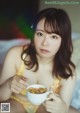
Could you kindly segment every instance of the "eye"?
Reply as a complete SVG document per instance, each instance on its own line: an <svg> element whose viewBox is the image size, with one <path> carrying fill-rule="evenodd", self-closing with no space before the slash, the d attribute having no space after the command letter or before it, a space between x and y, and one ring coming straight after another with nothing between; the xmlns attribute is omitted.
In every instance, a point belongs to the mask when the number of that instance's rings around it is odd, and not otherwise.
<svg viewBox="0 0 80 113"><path fill-rule="evenodd" d="M53 35L52 38L54 39L58 39L58 36Z"/></svg>
<svg viewBox="0 0 80 113"><path fill-rule="evenodd" d="M43 33L39 32L35 33L38 35L36 36L43 36Z"/></svg>

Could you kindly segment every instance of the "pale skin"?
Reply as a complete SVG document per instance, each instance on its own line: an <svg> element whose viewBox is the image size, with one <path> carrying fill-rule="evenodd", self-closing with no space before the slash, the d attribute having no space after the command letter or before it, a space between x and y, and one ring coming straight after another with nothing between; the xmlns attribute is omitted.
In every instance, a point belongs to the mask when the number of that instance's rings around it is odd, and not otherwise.
<svg viewBox="0 0 80 113"><path fill-rule="evenodd" d="M28 86L26 85L29 84L33 84L37 83L42 84L48 87L50 87L50 85L54 83L54 79L52 76L52 60L53 60L55 55L59 49L61 42L61 37L58 35L54 33L49 34L44 31L44 19L40 21L37 26L34 38L34 42L37 53L37 57L39 65L39 68L37 72L33 72L32 70L34 69L28 70L26 69L24 75L26 77L25 81L20 77L15 77L17 70L19 70L22 61L21 58L22 48L21 46L12 48L8 53L5 60L2 73L0 77L0 98L1 96L0 100L3 100L7 102L11 102L11 113L20 113L25 113L25 111L23 107L22 107L20 103L16 102L13 100L9 99L13 91L15 95L16 96L25 100L27 99L26 96L20 95L21 90ZM49 113L47 112L54 113L78 113L78 111L73 111L71 110L68 112L72 95L74 87L75 87L76 79L76 75L72 77L74 78L69 77L67 80L62 79L61 82L62 86L61 88L60 95L57 95L53 93L48 96L56 101L46 101L43 106L42 104L39 108L36 113ZM16 109L12 109L14 108L12 107L16 108L17 105L20 109L17 110L17 112L16 111ZM3 93L3 92L7 92L8 93ZM26 66L24 67L26 68ZM74 70L73 71L74 73Z"/></svg>

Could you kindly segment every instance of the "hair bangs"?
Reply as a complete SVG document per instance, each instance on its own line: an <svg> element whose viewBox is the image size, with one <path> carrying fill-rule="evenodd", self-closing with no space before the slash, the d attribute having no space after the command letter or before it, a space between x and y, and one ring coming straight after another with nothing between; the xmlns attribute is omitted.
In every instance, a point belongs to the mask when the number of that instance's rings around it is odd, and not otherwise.
<svg viewBox="0 0 80 113"><path fill-rule="evenodd" d="M48 17L48 18L45 19L44 28L45 31L50 34L51 33L55 33L59 35L61 34L60 31L59 27L55 19L52 19Z"/></svg>

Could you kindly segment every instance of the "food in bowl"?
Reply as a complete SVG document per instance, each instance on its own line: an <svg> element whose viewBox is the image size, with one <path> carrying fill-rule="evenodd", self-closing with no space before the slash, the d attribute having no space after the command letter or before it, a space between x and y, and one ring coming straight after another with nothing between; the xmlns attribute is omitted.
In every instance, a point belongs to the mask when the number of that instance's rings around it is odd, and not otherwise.
<svg viewBox="0 0 80 113"><path fill-rule="evenodd" d="M27 89L26 94L27 98L31 103L35 105L39 105L45 101L46 100L49 93L49 91L48 91L46 86L38 84L34 84L27 87Z"/></svg>
<svg viewBox="0 0 80 113"><path fill-rule="evenodd" d="M47 90L47 88L39 87L41 88L36 88L30 87L27 91L31 92L29 93L37 94L41 94L46 92Z"/></svg>

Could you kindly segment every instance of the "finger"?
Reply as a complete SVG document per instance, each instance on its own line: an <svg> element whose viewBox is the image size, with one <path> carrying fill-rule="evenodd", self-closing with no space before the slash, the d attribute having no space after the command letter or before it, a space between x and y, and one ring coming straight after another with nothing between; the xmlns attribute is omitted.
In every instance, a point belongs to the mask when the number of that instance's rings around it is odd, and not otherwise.
<svg viewBox="0 0 80 113"><path fill-rule="evenodd" d="M19 82L20 83L25 85L26 86L30 85L22 79L20 79Z"/></svg>
<svg viewBox="0 0 80 113"><path fill-rule="evenodd" d="M50 101L46 101L45 104L46 107L53 106L53 103Z"/></svg>
<svg viewBox="0 0 80 113"><path fill-rule="evenodd" d="M47 101L53 101L55 100L51 97L47 97L46 100Z"/></svg>
<svg viewBox="0 0 80 113"><path fill-rule="evenodd" d="M21 90L21 88L13 86L11 88L12 92L19 94Z"/></svg>
<svg viewBox="0 0 80 113"><path fill-rule="evenodd" d="M25 89L26 87L26 85L20 83L15 81L15 82L12 83L11 87L15 89L20 91L21 90Z"/></svg>
<svg viewBox="0 0 80 113"><path fill-rule="evenodd" d="M54 113L58 113L56 111L57 107L53 105L45 105L45 107L47 111L52 113L54 110Z"/></svg>
<svg viewBox="0 0 80 113"><path fill-rule="evenodd" d="M53 109L47 108L46 107L46 111L52 113L53 111ZM54 111L54 113L55 113L55 112Z"/></svg>
<svg viewBox="0 0 80 113"><path fill-rule="evenodd" d="M18 83L17 86L18 87L22 89L25 89L26 87L26 85L21 83Z"/></svg>
<svg viewBox="0 0 80 113"><path fill-rule="evenodd" d="M19 94L19 91L14 89L11 89L13 93Z"/></svg>
<svg viewBox="0 0 80 113"><path fill-rule="evenodd" d="M12 83L12 85L19 87L23 89L26 88L27 85L26 84L23 80L20 79L19 81L14 80Z"/></svg>
<svg viewBox="0 0 80 113"><path fill-rule="evenodd" d="M27 81L28 78L27 78L23 76L21 76L21 78L23 81Z"/></svg>
<svg viewBox="0 0 80 113"><path fill-rule="evenodd" d="M23 81L27 81L28 78L27 78L22 75L17 75L19 76L15 75L14 78L14 80L15 78L18 82L21 78Z"/></svg>
<svg viewBox="0 0 80 113"><path fill-rule="evenodd" d="M20 76L20 78L19 82L27 86L29 85L27 82L28 78L24 77L25 76Z"/></svg>
<svg viewBox="0 0 80 113"><path fill-rule="evenodd" d="M54 100L59 100L60 98L61 97L57 94L51 94L50 93L49 98L52 98Z"/></svg>

